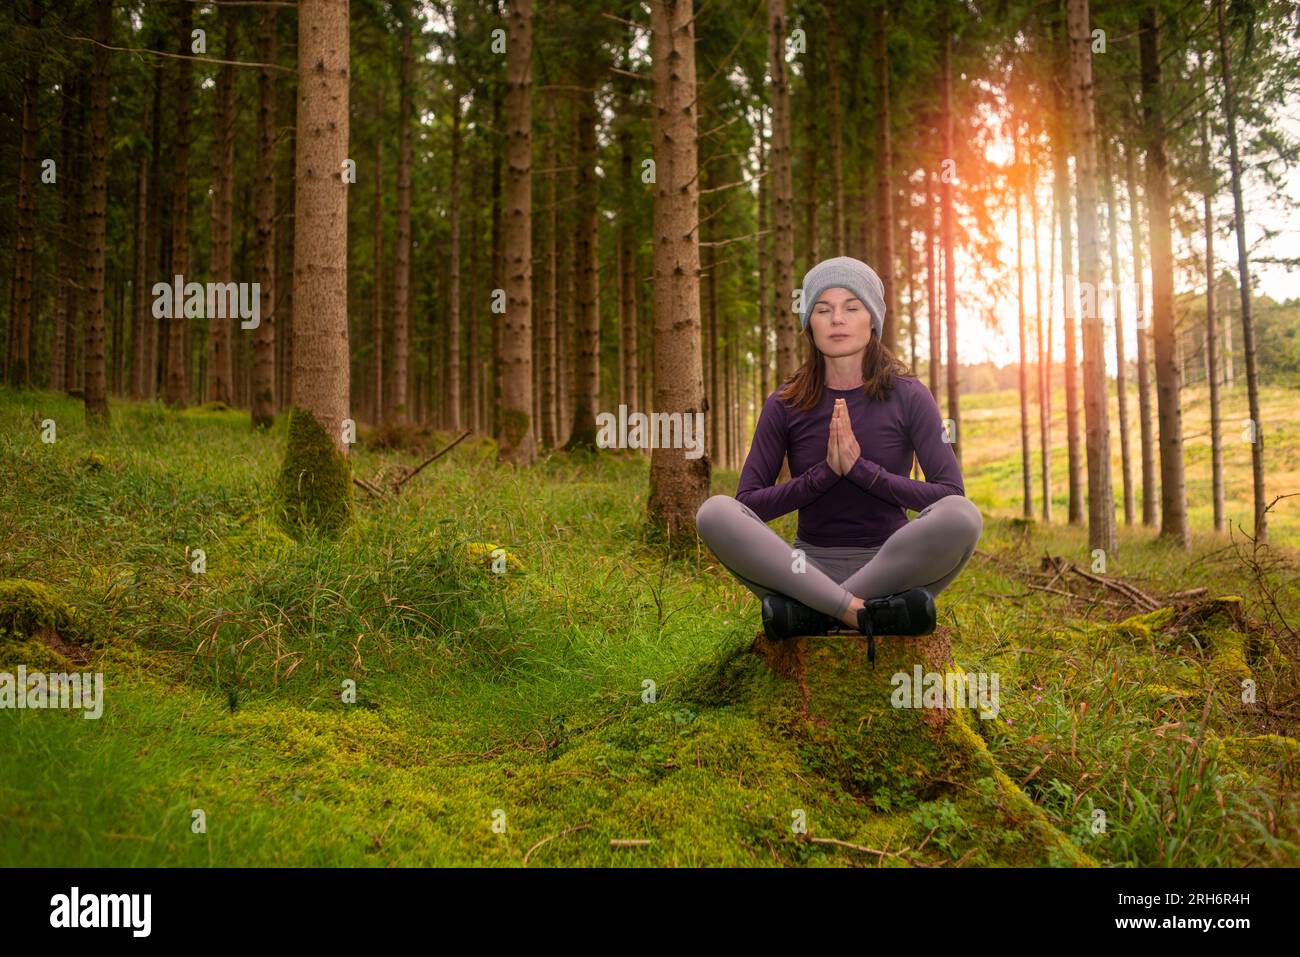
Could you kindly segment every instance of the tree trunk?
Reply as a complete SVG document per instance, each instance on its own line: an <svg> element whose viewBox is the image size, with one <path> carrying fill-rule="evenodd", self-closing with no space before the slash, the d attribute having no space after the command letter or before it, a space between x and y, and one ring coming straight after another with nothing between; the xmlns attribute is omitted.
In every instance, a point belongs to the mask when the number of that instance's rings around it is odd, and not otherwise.
<svg viewBox="0 0 1300 957"><path fill-rule="evenodd" d="M689 421L692 429L704 405L703 373L699 345L699 222L697 97L693 0L659 0L651 5L651 40L654 86L653 147L657 173L654 208L655 413L680 414L684 431ZM652 450L648 521L671 542L694 544L695 513L710 492L710 467L707 455L688 459L688 449L659 447ZM780 0L773 0L772 50L784 85L783 47L784 17ZM792 256L790 231L788 129L784 131L784 251ZM791 259L786 255L783 268L788 281ZM789 351L790 330L787 322L786 345Z"/></svg>
<svg viewBox="0 0 1300 957"><path fill-rule="evenodd" d="M1025 301L1021 211L1021 183L1027 178L1021 169L1019 153L1021 137L1018 118L1013 129L1013 167L1016 177L1014 195L1016 242L1016 269L1019 349L1018 385L1019 389L1022 472L1022 516L1027 519L1032 519L1034 513L1033 504L1033 488L1028 400L1028 384Z"/></svg>
<svg viewBox="0 0 1300 957"><path fill-rule="evenodd" d="M1134 259L1133 268L1135 279L1135 336L1137 347L1137 367L1141 456L1142 504L1143 526L1153 527L1157 526L1155 444L1152 425L1149 330L1149 317L1145 307L1144 270L1141 235L1141 212L1137 195L1136 148L1130 141L1125 147L1127 193L1130 212L1131 245Z"/></svg>
<svg viewBox="0 0 1300 957"><path fill-rule="evenodd" d="M459 88L452 86L452 142L449 221L451 247L449 252L447 382L445 393L447 398L447 427L458 435L462 429L461 352L460 343L461 327L461 109Z"/></svg>
<svg viewBox="0 0 1300 957"><path fill-rule="evenodd" d="M957 345L953 192L952 177L946 174L941 177L942 195L942 242L943 246L947 342L947 396L948 416L951 421L950 438L959 467L961 466L963 445L961 433ZM942 11L941 43L942 49L942 103L941 124L943 140L942 157L952 161L954 152L952 111L951 104L952 88L951 61L952 35L948 20L949 12L946 4Z"/></svg>
<svg viewBox="0 0 1300 957"><path fill-rule="evenodd" d="M1230 151L1230 164L1237 244L1239 289L1251 428L1252 478L1254 498L1254 537L1260 543L1268 541L1264 472L1264 437L1259 394L1259 380L1255 347L1248 254L1245 233L1244 207L1241 180L1241 168L1237 144L1235 94L1229 56L1228 35L1224 17L1222 0L1215 0L1225 117Z"/></svg>
<svg viewBox="0 0 1300 957"><path fill-rule="evenodd" d="M347 296L347 190L341 158L347 157L349 138L349 0L301 0L298 9L298 78L295 205L294 295L300 314L293 354L294 407L290 414L288 446L280 480L280 493L290 524L334 531L351 522L352 486L343 426L349 415L349 366Z"/></svg>
<svg viewBox="0 0 1300 957"><path fill-rule="evenodd" d="M891 351L897 351L898 325L896 287L894 272L894 228L890 102L889 63L887 38L889 26L889 5L882 2L878 8L878 22L874 25L876 38L875 55L878 78L878 115L875 119L878 134L877 169L877 240L875 269L882 281L885 306L882 339L882 344ZM951 150L944 155L953 156Z"/></svg>
<svg viewBox="0 0 1300 957"><path fill-rule="evenodd" d="M583 91L578 105L577 198L578 226L576 267L578 275L575 370L576 380L571 433L566 448L596 448L596 415L599 403L600 365L599 265L598 228L598 182L595 175L597 156L596 126L598 117L594 88L598 82L597 76L589 70L582 74Z"/></svg>
<svg viewBox="0 0 1300 957"><path fill-rule="evenodd" d="M411 121L413 55L412 48L412 10L404 3L400 14L402 21L401 31L399 107L397 119L398 135L397 195L393 290L392 360L389 375L391 390L385 411L389 422L403 425L408 419L409 388L408 383L410 324L411 226Z"/></svg>
<svg viewBox="0 0 1300 957"><path fill-rule="evenodd" d="M769 312L770 290L768 265L770 261L769 254L772 244L769 228L770 167L765 130L765 122L760 115L759 144L758 244L758 290L757 301L759 333L759 403L763 403L770 392L771 362Z"/></svg>
<svg viewBox="0 0 1300 957"><path fill-rule="evenodd" d="M181 275L183 283L189 283L189 160L193 63L189 58L190 50L193 5L182 1L179 5L179 22L177 28L181 41L176 80L177 95L172 204L171 263L172 275ZM167 345L164 399L172 407L184 406L188 401L188 376L189 356L186 350L185 329L187 322L182 303L173 303L173 309L167 325Z"/></svg>
<svg viewBox="0 0 1300 957"><path fill-rule="evenodd" d="M1051 411L1050 370L1052 361L1050 343L1051 324L1050 295L1046 330L1044 324L1038 220L1037 189L1028 190L1034 255L1035 308L1038 379L1040 466L1042 492L1041 518L1046 525L1052 521L1051 474ZM1038 180L1038 153L1035 146L1036 140L1030 139L1030 182L1036 184ZM1054 249L1054 234L1055 224L1053 219L1048 239L1049 249Z"/></svg>
<svg viewBox="0 0 1300 957"><path fill-rule="evenodd" d="M56 260L55 293L53 315L53 338L51 364L51 388L58 391L70 389L71 354L76 350L69 350L69 328L72 322L73 263L77 261L75 253L75 231L81 215L75 201L77 177L74 173L77 129L74 105L78 95L71 65L61 86L60 132L61 154L58 168L65 181L65 187L61 192L61 215ZM22 285L15 282L15 308L23 290ZM16 339L14 355L18 355Z"/></svg>
<svg viewBox="0 0 1300 957"><path fill-rule="evenodd" d="M507 308L498 342L499 366L502 384L502 408L496 435L500 449L500 461L524 466L533 464L537 453L532 424L533 397L532 366L532 97L532 0L515 0L509 4L508 26L506 115L507 133L507 177L505 187L505 225L504 246Z"/></svg>
<svg viewBox="0 0 1300 957"><path fill-rule="evenodd" d="M788 71L785 55L788 27L784 0L768 0L769 46L773 124L772 153L773 185L773 226L775 233L775 300L778 306L773 317L777 332L777 383L782 383L796 370L795 333L791 319L792 294L795 287L793 272L794 255L793 240L793 191L791 161L791 125Z"/></svg>
<svg viewBox="0 0 1300 957"><path fill-rule="evenodd" d="M269 427L273 422L277 404L275 395L276 309L275 287L276 193L275 147L277 118L276 83L275 71L262 68L259 72L259 103L256 157L256 213L255 273L259 288L259 324L254 331L251 391L251 423L256 428ZM274 64L277 56L276 7L266 7L261 10L257 52L259 62Z"/></svg>
<svg viewBox="0 0 1300 957"><path fill-rule="evenodd" d="M1202 112L1200 125L1201 145L1201 158L1205 180L1203 194L1205 241L1206 307L1205 350L1210 411L1213 516L1215 532L1223 533L1225 526L1225 498L1221 433L1221 410L1215 293L1214 228L1213 201L1216 188L1216 176L1210 153L1210 138L1207 112ZM1198 67L1204 68L1198 53Z"/></svg>
<svg viewBox="0 0 1300 957"><path fill-rule="evenodd" d="M541 345L542 437L543 444L548 450L560 446L559 425L559 407L557 329L559 302L558 269L559 222L558 209L558 175L555 168L559 158L558 150L559 136L554 98L548 95L545 99L547 172L545 177L547 205L544 250L544 296L542 341Z"/></svg>
<svg viewBox="0 0 1300 957"><path fill-rule="evenodd" d="M924 187L926 191L925 210L925 228L927 287L927 303L929 322L929 384L930 390L937 403L941 395L940 387L942 364L942 349L941 345L939 288L937 280L937 258L935 250L937 235L934 222L936 209L933 186L935 177L932 165L925 178Z"/></svg>
<svg viewBox="0 0 1300 957"><path fill-rule="evenodd" d="M832 197L833 215L832 247L835 256L846 255L843 165L843 129L841 105L841 88L838 44L839 20L838 0L829 0L827 7L827 40L826 53L829 72L829 97L831 136ZM816 114L816 110L810 108L809 113ZM810 257L815 265L815 253Z"/></svg>
<svg viewBox="0 0 1300 957"><path fill-rule="evenodd" d="M1162 519L1160 537L1171 539L1185 549L1191 547L1186 508L1181 410L1181 375L1178 363L1174 310L1173 267L1168 168L1166 153L1156 9L1151 3L1139 10L1141 96L1145 130L1148 213L1152 259L1152 311L1158 409Z"/></svg>
<svg viewBox="0 0 1300 957"><path fill-rule="evenodd" d="M105 377L105 286L108 142L108 47L112 39L112 0L97 0L94 11L98 42L92 51L92 69L90 86L91 142L89 170L89 201L86 212L87 256L86 267L87 307L85 325L85 368L84 407L87 420L91 422L107 422L109 416Z"/></svg>
<svg viewBox="0 0 1300 957"><path fill-rule="evenodd" d="M1072 193L1068 161L1071 135L1070 120L1072 114L1067 104L1064 89L1058 79L1052 79L1052 86L1057 128L1052 142L1054 198L1060 225L1060 249L1064 318L1063 334L1065 395L1067 432L1068 523L1077 524L1083 522L1083 497L1078 415L1078 394L1075 320L1078 291L1073 261L1073 230L1071 204Z"/></svg>
<svg viewBox="0 0 1300 957"><path fill-rule="evenodd" d="M1125 520L1126 527L1133 525L1135 520L1135 502L1131 456L1127 392L1127 364L1124 344L1121 286L1121 269L1119 255L1117 205L1115 199L1115 188L1110 160L1111 152L1109 141L1103 139L1101 152L1102 182L1105 188L1107 209L1107 229L1115 319L1115 340L1117 364L1116 385L1118 407Z"/></svg>
<svg viewBox="0 0 1300 957"><path fill-rule="evenodd" d="M213 154L213 186L210 264L210 282L233 283L232 237L233 217L234 141L236 114L235 67L226 63L218 69ZM208 400L230 404L233 400L232 331L237 310L224 317L209 315ZM220 12L219 17L225 21L224 59L231 61L237 60L237 17L228 9Z"/></svg>
<svg viewBox="0 0 1300 957"><path fill-rule="evenodd" d="M1100 308L1101 270L1098 209L1097 154L1089 5L1088 0L1067 0L1067 9L1073 115L1077 120L1075 148L1078 174L1078 202L1080 274L1090 307L1081 310L1088 494L1089 548L1103 549L1109 558L1115 555L1117 544L1114 516L1103 321Z"/></svg>
<svg viewBox="0 0 1300 957"><path fill-rule="evenodd" d="M142 399L148 395L148 340L151 314L149 297L147 293L148 231L148 156L142 152L138 161L136 184L136 211L134 231L133 288L133 326L130 383L131 398Z"/></svg>
<svg viewBox="0 0 1300 957"><path fill-rule="evenodd" d="M31 335L33 326L36 229L36 194L38 174L40 58L34 47L27 52L23 71L14 264L12 293L11 330L6 382L25 387L31 383ZM30 0L27 15L29 30L40 31L42 12L39 0ZM56 350L52 388L61 390L62 358ZM56 344L62 328L56 315Z"/></svg>
<svg viewBox="0 0 1300 957"><path fill-rule="evenodd" d="M373 344L371 396L373 407L373 422L378 423L384 422L384 366L383 237L383 184L382 155L383 137L377 135L375 145L374 192L373 217L373 255L371 332ZM455 191L453 186L452 211L453 231L456 226L455 218L459 211L456 205Z"/></svg>

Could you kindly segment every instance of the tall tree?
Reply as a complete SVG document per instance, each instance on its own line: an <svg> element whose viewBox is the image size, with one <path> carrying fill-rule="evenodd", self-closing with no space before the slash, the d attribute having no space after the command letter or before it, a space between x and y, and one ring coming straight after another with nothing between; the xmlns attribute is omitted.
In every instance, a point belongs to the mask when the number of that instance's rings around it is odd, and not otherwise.
<svg viewBox="0 0 1300 957"><path fill-rule="evenodd" d="M898 317L894 262L893 168L890 103L890 66L888 49L889 3L882 2L879 6L875 51L878 99L876 125L878 132L877 151L877 237L875 269L882 280L885 309L885 320L883 326L883 344L892 351L897 351Z"/></svg>
<svg viewBox="0 0 1300 957"><path fill-rule="evenodd" d="M461 168L461 93L458 85L454 83L451 90L452 108L452 137L449 222L450 236L448 291L448 346L446 395L448 428L459 434L462 426L461 404L462 400L460 368L461 362ZM456 27L453 17L452 28L454 34Z"/></svg>
<svg viewBox="0 0 1300 957"><path fill-rule="evenodd" d="M1052 146L1054 202L1060 227L1060 250L1064 321L1063 326L1064 368L1067 436L1068 518L1070 525L1083 522L1082 459L1080 453L1079 428L1078 369L1075 349L1076 335L1077 278L1074 272L1072 206L1069 164L1073 112L1068 108L1066 90L1063 84L1069 81L1068 61L1068 52L1065 31L1059 29L1055 18L1052 31L1061 33L1059 40L1055 45L1058 51L1058 76L1052 78L1055 127Z"/></svg>
<svg viewBox="0 0 1300 957"><path fill-rule="evenodd" d="M651 0L651 46L654 84L653 147L656 170L654 221L655 412L681 415L684 428L704 407L703 371L700 351L698 131L693 0ZM652 451L648 519L671 540L692 537L695 515L710 491L709 457L687 458L687 449L657 447ZM774 18L773 35L783 36L784 12ZM788 242L789 210L787 193L786 224ZM771 0L779 8L782 0Z"/></svg>
<svg viewBox="0 0 1300 957"><path fill-rule="evenodd" d="M92 68L90 84L91 138L89 173L89 201L86 212L87 250L86 270L87 306L85 325L85 370L84 403L86 417L90 421L107 421L109 413L106 395L105 368L105 286L108 143L108 48L112 40L112 0L96 0L94 14L97 43L92 52Z"/></svg>
<svg viewBox="0 0 1300 957"><path fill-rule="evenodd" d="M236 105L235 68L232 64L238 53L238 19L231 8L223 8L219 15L224 24L224 57L228 62L217 70L214 137L210 265L210 282L233 283L232 236ZM233 311L228 311L225 318L209 315L208 372L208 400L230 404L233 400L233 368L231 348L232 343Z"/></svg>
<svg viewBox="0 0 1300 957"><path fill-rule="evenodd" d="M294 298L299 312L293 352L294 406L290 413L288 444L280 478L280 494L289 524L334 531L351 522L352 489L344 421L349 419L349 363L347 297L347 187L343 172L349 141L349 0L300 0L298 11L298 84L295 205Z"/></svg>
<svg viewBox="0 0 1300 957"><path fill-rule="evenodd" d="M565 447L594 449L596 445L596 414L600 400L600 349L599 242L598 223L599 189L595 171L598 159L596 130L599 117L595 95L599 79L593 50L583 57L579 79L581 87L577 109L577 203L578 227L576 235L577 311L575 350L575 383L571 433Z"/></svg>
<svg viewBox="0 0 1300 957"><path fill-rule="evenodd" d="M773 317L777 333L776 371L778 385L796 370L795 334L791 318L792 293L795 287L793 233L793 190L791 160L791 125L788 70L785 55L788 28L784 0L768 0L769 44L769 64L771 75L772 125L772 158L773 228L775 235L775 294L776 310Z"/></svg>
<svg viewBox="0 0 1300 957"><path fill-rule="evenodd" d="M1125 143L1126 182L1130 221L1131 246L1133 253L1133 271L1135 279L1135 337L1137 348L1138 407L1141 457L1142 509L1144 526L1155 527L1157 523L1156 498L1156 468L1151 396L1150 318L1145 306L1144 271L1141 214L1137 193L1136 148L1131 140Z"/></svg>
<svg viewBox="0 0 1300 957"><path fill-rule="evenodd" d="M412 42L413 12L404 0L400 7L399 109L396 120L398 137L396 222L394 254L392 352L389 375L391 389L386 411L389 421L404 424L408 417L409 388L408 384L410 325L411 230L411 180L412 146L411 140L413 69L414 60Z"/></svg>
<svg viewBox="0 0 1300 957"><path fill-rule="evenodd" d="M944 168L944 174L940 177L942 188L941 226L943 247L947 343L947 403L951 429L949 436L959 467L962 460L962 447L957 346L957 331L954 228L953 187L950 163L955 163L952 103L952 52L953 40L949 6L945 1L941 11L941 122Z"/></svg>
<svg viewBox="0 0 1300 957"><path fill-rule="evenodd" d="M178 5L178 30L181 40L181 56L177 61L176 89L177 95L172 204L171 261L172 274L183 276L182 282L189 283L189 168L193 63L190 58L193 4L182 0ZM173 303L172 316L168 319L164 398L170 406L184 406L188 400L188 376L189 356L186 350L186 317L181 303Z"/></svg>
<svg viewBox="0 0 1300 957"><path fill-rule="evenodd" d="M1254 538L1262 543L1268 539L1264 471L1264 439L1260 406L1259 385L1248 256L1245 234L1245 215L1241 179L1241 168L1236 127L1237 119L1236 97L1229 51L1229 41L1222 0L1214 0L1219 46L1219 62L1223 91L1223 107L1229 144L1230 172L1234 206L1243 348L1245 353L1251 432L1252 478L1254 506Z"/></svg>
<svg viewBox="0 0 1300 957"><path fill-rule="evenodd" d="M537 459L532 422L532 190L532 20L532 0L511 0L508 18L506 118L507 128L507 163L504 248L506 277L506 312L499 342L499 363L502 385L502 411L496 427L500 461L529 466Z"/></svg>
<svg viewBox="0 0 1300 957"><path fill-rule="evenodd" d="M1152 316L1158 409L1162 523L1159 535L1189 549L1190 534L1187 520L1181 409L1181 372L1177 357L1173 291L1173 260L1168 168L1156 4L1147 2L1139 11L1140 72L1146 153L1148 216L1152 262Z"/></svg>
<svg viewBox="0 0 1300 957"><path fill-rule="evenodd" d="M1203 194L1206 292L1205 299L1206 318L1205 345L1210 413L1211 471L1214 530L1221 533L1225 527L1225 498L1221 427L1221 407L1215 286L1217 277L1215 266L1213 201L1216 190L1216 172L1211 161L1208 110L1204 110L1200 118L1201 163L1204 179ZM1204 75L1204 66L1198 53L1198 63Z"/></svg>
<svg viewBox="0 0 1300 957"><path fill-rule="evenodd" d="M33 327L36 226L36 195L38 160L38 116L41 58L33 40L41 27L42 11L40 0L29 0L26 13L27 27L31 32L23 69L15 242L10 339L6 382L26 386L31 380L31 332ZM54 388L59 388L60 369L56 371Z"/></svg>
<svg viewBox="0 0 1300 957"><path fill-rule="evenodd" d="M255 274L260 293L259 310L260 322L254 332L251 386L251 423L257 429L272 425L277 405L275 365L277 312L275 291L276 197L275 149L277 134L277 111L275 65L277 53L276 7L268 6L261 9L257 47L258 60L265 66L259 69L259 101L256 155L256 211Z"/></svg>
<svg viewBox="0 0 1300 957"><path fill-rule="evenodd" d="M1132 525L1135 520L1135 503L1129 438L1130 434L1127 387L1127 365L1124 336L1123 302L1119 293L1122 285L1118 240L1118 224L1114 182L1112 175L1110 142L1103 138L1101 145L1101 182L1105 191L1107 214L1107 231L1114 309L1116 359L1117 363L1116 386L1120 435L1121 463L1125 516L1125 525Z"/></svg>
<svg viewBox="0 0 1300 957"><path fill-rule="evenodd" d="M1073 113L1077 122L1075 147L1078 176L1078 203L1080 272L1085 298L1081 316L1088 486L1089 545L1113 557L1117 544L1114 516L1103 323L1098 301L1101 284L1101 268L1099 235L1097 142L1094 101L1089 0L1067 0L1067 25Z"/></svg>

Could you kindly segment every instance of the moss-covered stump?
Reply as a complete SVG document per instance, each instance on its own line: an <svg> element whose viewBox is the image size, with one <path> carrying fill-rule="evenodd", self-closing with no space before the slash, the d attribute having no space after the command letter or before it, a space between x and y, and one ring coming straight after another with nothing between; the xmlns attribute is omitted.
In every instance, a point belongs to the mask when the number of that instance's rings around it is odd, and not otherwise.
<svg viewBox="0 0 1300 957"><path fill-rule="evenodd" d="M278 492L286 525L291 532L309 529L335 535L352 521L354 504L352 481L348 460L336 447L332 439L311 413L295 407L290 411L286 455L279 477Z"/></svg>
<svg viewBox="0 0 1300 957"><path fill-rule="evenodd" d="M1238 693L1244 681L1254 678L1256 669L1286 666L1287 660L1272 640L1244 612L1243 599L1237 596L1218 596L1180 608L1164 607L1115 622L1089 623L1082 628L1083 639L1094 649L1101 650L1119 643L1154 656L1190 655L1202 661L1211 687ZM1191 686L1200 687L1203 683L1199 670L1188 668L1179 676ZM1185 696L1187 690L1152 685L1149 692L1157 698L1168 693ZM1079 639L1078 627L1072 632L1054 631L1053 640L1069 643Z"/></svg>
<svg viewBox="0 0 1300 957"><path fill-rule="evenodd" d="M71 662L79 663L89 659L89 654L78 646L78 628L75 610L51 587L43 583L22 579L0 579L0 665L23 663L33 667L65 666Z"/></svg>
<svg viewBox="0 0 1300 957"><path fill-rule="evenodd" d="M837 783L847 797L887 815L899 809L915 809L925 832L950 831L937 852L939 864L955 860L986 865L1037 865L1094 866L1094 862L1061 832L1001 769L975 727L987 716L997 715L997 688L991 675L969 675L954 663L945 631L927 637L878 637L875 666L869 662L865 640L857 636L823 636L773 644L758 634L752 650L774 675L797 690L797 718L786 724L807 770Z"/></svg>
<svg viewBox="0 0 1300 957"><path fill-rule="evenodd" d="M1251 736L1234 736L1218 739L1220 757L1249 775L1262 771L1274 777L1280 787L1292 789L1300 782L1300 741L1290 737L1274 734L1260 734Z"/></svg>

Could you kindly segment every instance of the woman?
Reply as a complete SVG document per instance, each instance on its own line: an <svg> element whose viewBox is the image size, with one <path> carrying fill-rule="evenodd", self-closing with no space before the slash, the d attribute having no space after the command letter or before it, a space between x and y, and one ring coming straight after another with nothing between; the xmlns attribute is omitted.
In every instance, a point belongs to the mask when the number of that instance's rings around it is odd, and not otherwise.
<svg viewBox="0 0 1300 957"><path fill-rule="evenodd" d="M885 308L882 283L873 269L855 258L837 257L817 264L804 276L801 321L810 345L807 362L766 399L735 496L713 495L697 511L697 530L724 566L761 598L763 628L771 640L838 631L841 626L867 635L869 656L874 663L874 635L928 635L936 625L934 597L953 581L972 555L982 529L981 513L965 493L961 474L932 394L881 342ZM764 523L796 509L800 512L793 549ZM787 455L792 479L780 485L773 484ZM908 478L914 451L927 480ZM909 522L906 509L919 512Z"/></svg>

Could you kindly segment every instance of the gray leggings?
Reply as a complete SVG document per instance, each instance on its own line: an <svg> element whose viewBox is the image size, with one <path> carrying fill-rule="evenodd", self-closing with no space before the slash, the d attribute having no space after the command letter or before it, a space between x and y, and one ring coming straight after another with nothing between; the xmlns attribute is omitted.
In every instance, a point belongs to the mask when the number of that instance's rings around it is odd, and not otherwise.
<svg viewBox="0 0 1300 957"><path fill-rule="evenodd" d="M781 593L819 611L840 618L855 596L864 599L882 597L922 586L935 597L954 580L972 556L982 530L982 516L977 506L965 496L951 495L934 502L889 537L881 547L817 546L794 540L793 548L771 529L753 511L730 496L716 494L704 502L696 514L697 532L725 567L760 598L770 593Z"/></svg>

